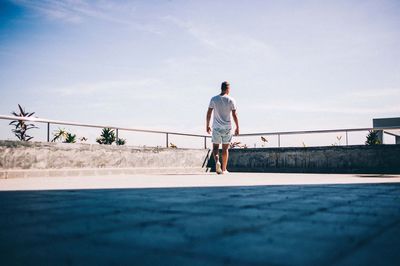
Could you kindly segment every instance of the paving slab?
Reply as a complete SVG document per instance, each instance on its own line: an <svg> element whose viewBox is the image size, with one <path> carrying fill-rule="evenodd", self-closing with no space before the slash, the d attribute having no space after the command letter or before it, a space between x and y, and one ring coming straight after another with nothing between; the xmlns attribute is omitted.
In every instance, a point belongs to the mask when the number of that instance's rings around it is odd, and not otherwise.
<svg viewBox="0 0 400 266"><path fill-rule="evenodd" d="M267 185L207 187L97 189L29 190L0 192L0 259L2 265L196 265L400 265L400 200L400 183L386 183L356 184Z"/></svg>

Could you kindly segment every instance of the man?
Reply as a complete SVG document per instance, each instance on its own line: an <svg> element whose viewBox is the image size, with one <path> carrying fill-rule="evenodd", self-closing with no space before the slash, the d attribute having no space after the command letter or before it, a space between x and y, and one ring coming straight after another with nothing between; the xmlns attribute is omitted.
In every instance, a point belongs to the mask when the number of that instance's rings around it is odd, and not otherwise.
<svg viewBox="0 0 400 266"><path fill-rule="evenodd" d="M212 97L209 106L206 119L206 130L209 135L211 133L210 122L211 116L213 111L214 111L212 131L213 154L216 164L216 170L217 174L224 174L228 173L227 168L229 153L228 151L232 136L231 112L236 126L235 132L235 136L239 134L239 124L236 109L236 103L234 99L229 96L230 88L230 84L225 80L221 85L221 92L219 95ZM219 145L222 144L222 168L219 159Z"/></svg>

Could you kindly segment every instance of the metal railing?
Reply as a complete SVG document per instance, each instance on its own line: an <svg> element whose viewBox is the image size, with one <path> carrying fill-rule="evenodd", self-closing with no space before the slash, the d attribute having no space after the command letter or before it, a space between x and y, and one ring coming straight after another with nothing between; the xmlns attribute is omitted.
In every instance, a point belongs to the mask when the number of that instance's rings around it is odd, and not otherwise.
<svg viewBox="0 0 400 266"><path fill-rule="evenodd" d="M183 133L178 132L166 131L151 130L131 128L121 127L112 126L108 125L88 124L84 123L73 122L45 119L32 117L28 117L10 116L0 115L0 119L7 120L18 120L34 122L41 123L47 123L47 142L50 142L50 124L61 125L66 125L83 127L96 128L110 128L115 130L116 134L116 139L118 141L119 131L123 131L140 132L146 133L165 134L166 146L168 149L169 145L169 136L172 135L182 136L197 137L204 138L204 148L207 149L207 138L210 138L210 136L197 134Z"/></svg>
<svg viewBox="0 0 400 266"><path fill-rule="evenodd" d="M366 131L373 130L373 128L347 128L345 129L336 129L318 130L314 130L292 131L270 132L256 133L244 134L240 134L241 137L245 137L264 136L277 136L278 138L278 147L281 147L281 136L284 135L296 135L311 134L332 133L345 132L345 136L346 146L349 145L349 132Z"/></svg>
<svg viewBox="0 0 400 266"><path fill-rule="evenodd" d="M96 128L110 128L116 130L116 139L118 139L119 131L127 131L149 133L161 134L165 134L166 146L168 149L169 145L169 135L196 137L203 138L204 140L204 148L207 149L207 138L211 138L211 136L207 135L185 133L168 131L151 130L131 128L111 126L109 125L103 125L91 124L53 120L31 117L8 116L4 115L0 115L0 119L7 120L17 120L28 121L47 124L47 141L50 142L50 124L63 125L67 125L83 127ZM345 141L346 145L349 145L349 141L348 132L357 132L375 130L380 131L389 135L398 137L400 136L386 131L388 130L400 130L400 127L382 127L376 128L371 127L367 128L347 128L341 129L319 130L293 131L267 132L241 134L236 137L268 136L278 136L278 147L281 147L281 136L284 135L315 134L330 133L345 132Z"/></svg>
<svg viewBox="0 0 400 266"><path fill-rule="evenodd" d="M381 131L390 135L397 136L393 134L385 131L386 130L400 129L399 127L390 127L386 128L350 128L340 129L322 130L318 130L296 131L292 131L270 132L256 133L242 134L238 135L243 137L246 136L277 136L278 140L278 147L281 147L281 136L284 135L293 135L314 134L333 133L344 132L345 134L345 140L346 146L349 145L349 138L348 133L351 132L357 132L374 130Z"/></svg>

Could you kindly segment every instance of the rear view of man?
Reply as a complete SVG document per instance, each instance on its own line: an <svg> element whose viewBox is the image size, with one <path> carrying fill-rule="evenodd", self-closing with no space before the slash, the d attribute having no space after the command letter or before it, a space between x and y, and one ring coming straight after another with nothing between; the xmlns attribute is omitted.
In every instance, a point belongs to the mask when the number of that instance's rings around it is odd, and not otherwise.
<svg viewBox="0 0 400 266"><path fill-rule="evenodd" d="M236 109L236 102L232 97L228 96L230 91L230 84L225 80L221 85L221 92L219 95L212 97L209 106L206 119L206 130L209 135L212 131L213 154L216 164L216 170L217 174L224 174L228 173L227 168L228 159L229 155L228 149L232 138L232 132L231 113L236 126L235 135L239 135L239 124ZM219 145L222 144L222 168L219 159ZM211 131L210 124L211 116L213 111L214 111L212 130Z"/></svg>

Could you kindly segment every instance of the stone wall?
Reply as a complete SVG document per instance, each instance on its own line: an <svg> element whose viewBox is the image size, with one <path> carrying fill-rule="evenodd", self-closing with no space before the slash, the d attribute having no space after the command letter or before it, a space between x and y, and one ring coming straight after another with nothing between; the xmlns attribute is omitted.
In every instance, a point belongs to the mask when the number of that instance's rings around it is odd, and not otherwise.
<svg viewBox="0 0 400 266"><path fill-rule="evenodd" d="M12 176L53 175L82 175L86 173L93 174L134 173L138 172L167 173L201 171L206 171L206 163L208 159L208 150L194 149L141 148L125 146L115 146L92 144L78 144L35 142L0 141L0 177L7 178ZM118 171L112 171L109 169L120 170ZM56 170L65 170L61 172Z"/></svg>
<svg viewBox="0 0 400 266"><path fill-rule="evenodd" d="M359 146L338 146L324 147L278 148L237 149L230 150L230 155L228 167L229 171L254 172L287 172L310 173L393 173L400 174L400 145L379 145L369 146L361 145ZM213 160L210 160L209 166L213 167Z"/></svg>

